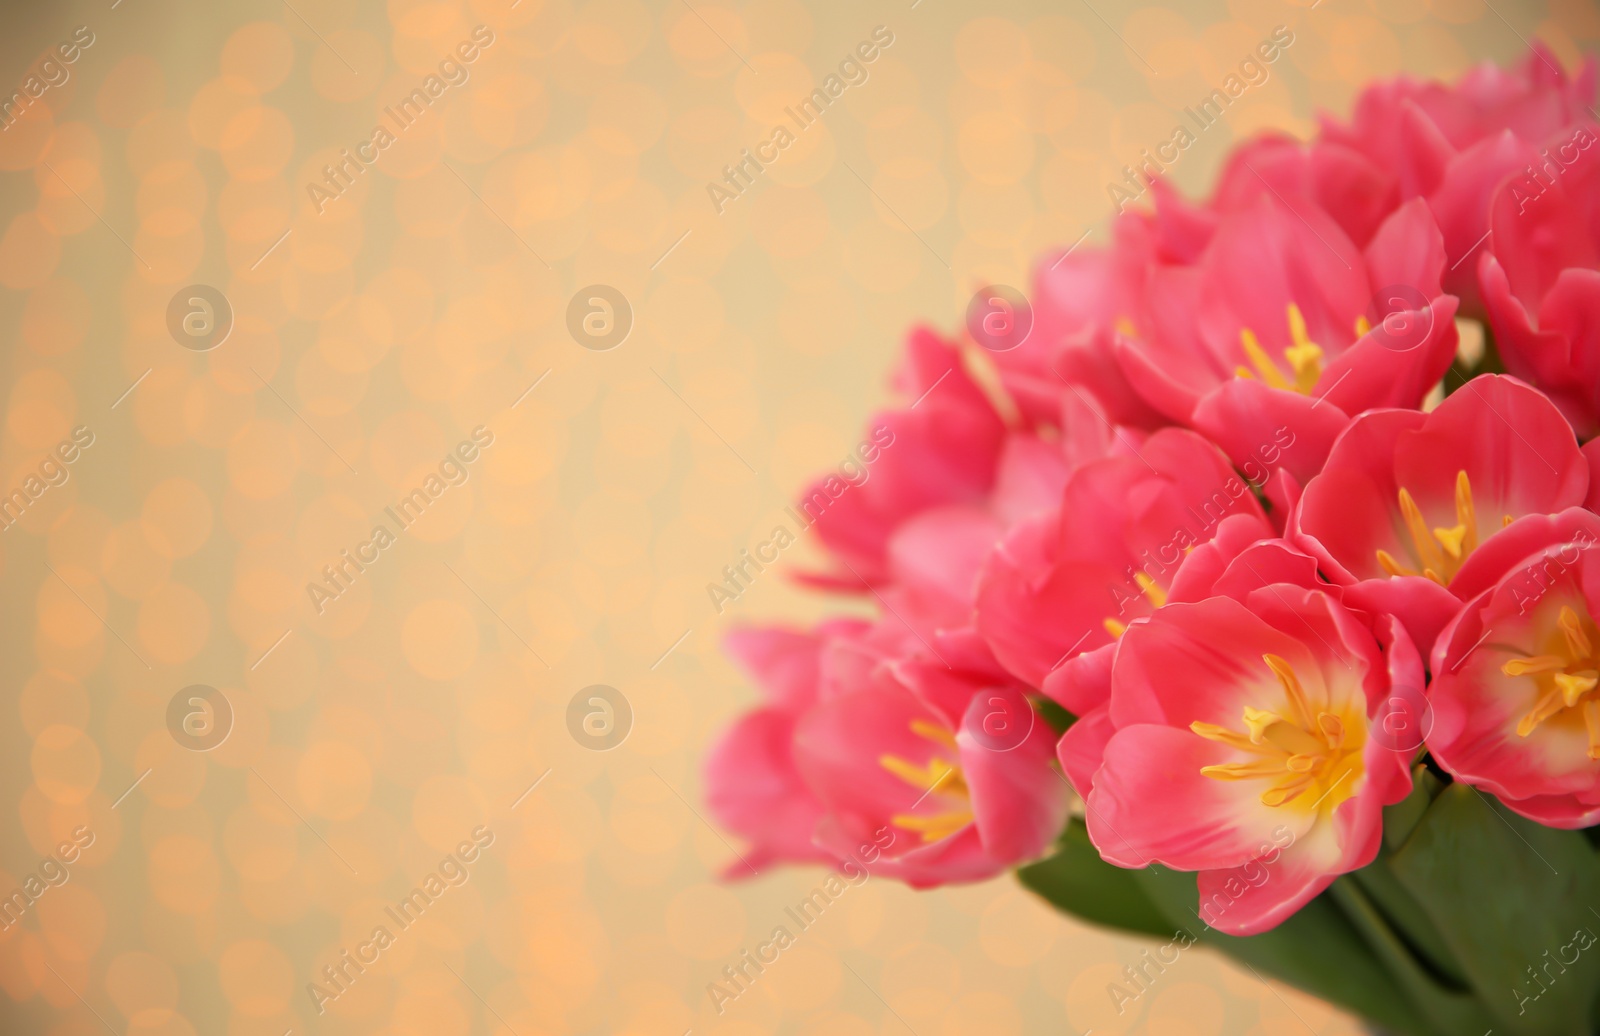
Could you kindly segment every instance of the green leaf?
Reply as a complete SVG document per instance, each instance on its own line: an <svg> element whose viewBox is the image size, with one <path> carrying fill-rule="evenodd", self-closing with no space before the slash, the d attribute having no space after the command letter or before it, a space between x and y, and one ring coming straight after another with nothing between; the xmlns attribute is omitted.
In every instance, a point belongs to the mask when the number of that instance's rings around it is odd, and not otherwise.
<svg viewBox="0 0 1600 1036"><path fill-rule="evenodd" d="M1335 881L1326 895L1341 906L1345 915L1362 934L1376 957L1386 968L1412 1004L1417 1006L1430 1021L1436 1031L1461 1036L1476 1036L1493 1022L1492 1017L1481 1001L1459 986L1444 982L1418 958L1413 944L1401 938L1395 925L1362 890L1366 887L1349 874ZM1374 863L1356 874L1367 874L1380 865Z"/></svg>
<svg viewBox="0 0 1600 1036"><path fill-rule="evenodd" d="M1142 890L1134 872L1105 862L1090 841L1084 821L1073 817L1058 842L1056 854L1037 863L1018 869L1017 876L1024 886L1062 911L1094 924L1124 931L1169 938L1174 934L1174 928L1163 913L1153 905Z"/></svg>
<svg viewBox="0 0 1600 1036"><path fill-rule="evenodd" d="M1581 833L1548 828L1510 813L1470 786L1457 783L1440 792L1389 865L1395 877L1421 906L1453 950L1493 1018L1495 1033L1519 1036L1563 1036L1591 1031L1592 1000L1600 982L1600 946L1592 933L1600 932L1600 918L1592 910L1600 901L1600 867L1587 840Z"/></svg>
<svg viewBox="0 0 1600 1036"><path fill-rule="evenodd" d="M1040 695L1033 698L1032 702L1035 708L1050 726L1058 737L1066 732L1077 720L1075 716L1058 703L1047 697Z"/></svg>
<svg viewBox="0 0 1600 1036"><path fill-rule="evenodd" d="M1449 1030L1437 1029L1414 1006L1348 918L1327 895L1319 896L1277 927L1249 938L1229 936L1204 926L1197 915L1198 895L1195 875L1154 867L1135 872L1149 895L1173 921L1198 936L1200 941L1243 963L1263 979L1267 974L1397 1032L1421 1036L1436 1036Z"/></svg>
<svg viewBox="0 0 1600 1036"><path fill-rule="evenodd" d="M1413 783L1412 790L1405 799L1384 809L1383 834L1385 847L1395 849L1404 843L1424 815L1428 807L1444 785L1424 764L1413 766Z"/></svg>

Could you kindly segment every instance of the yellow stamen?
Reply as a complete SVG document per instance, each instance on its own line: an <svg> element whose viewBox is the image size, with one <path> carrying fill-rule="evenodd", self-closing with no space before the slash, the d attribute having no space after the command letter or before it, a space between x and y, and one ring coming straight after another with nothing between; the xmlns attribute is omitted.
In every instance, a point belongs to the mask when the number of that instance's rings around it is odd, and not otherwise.
<svg viewBox="0 0 1600 1036"><path fill-rule="evenodd" d="M1586 627L1590 621L1569 605L1563 605L1558 613L1554 629L1544 634L1544 647L1552 653L1511 659L1502 664L1501 671L1509 677L1533 679L1535 686L1533 707L1520 718L1516 726L1518 736L1527 737L1546 721L1561 716L1557 722L1569 730L1580 717L1588 734L1590 759L1600 759L1600 699L1596 692L1600 685L1600 662L1594 655L1594 640ZM1560 715L1568 709L1580 709L1577 717Z"/></svg>
<svg viewBox="0 0 1600 1036"><path fill-rule="evenodd" d="M973 820L973 813L969 810L954 810L947 812L925 816L910 814L899 814L892 817L891 823L895 826L921 834L921 840L925 843L938 841L958 832Z"/></svg>
<svg viewBox="0 0 1600 1036"><path fill-rule="evenodd" d="M937 793L946 798L934 800L948 802L950 796L970 801L970 790L959 767L939 754L931 756L921 765L897 756L886 754L879 757L879 766L918 791L917 804ZM923 842L937 841L956 833L972 821L973 815L968 805L940 812L925 814L902 814L894 816L891 821L895 826L920 833ZM956 739L952 732L940 725L923 719L910 721L909 728L917 736L951 750L956 749Z"/></svg>
<svg viewBox="0 0 1600 1036"><path fill-rule="evenodd" d="M1282 771L1282 765L1279 761L1271 759L1263 759L1256 761L1242 763L1209 765L1201 768L1200 772L1206 776L1222 780L1239 780L1277 775Z"/></svg>
<svg viewBox="0 0 1600 1036"><path fill-rule="evenodd" d="M1310 394L1321 374L1321 362L1325 352L1310 340L1303 315L1297 305L1290 303L1288 307L1288 319L1293 345L1284 352L1295 374L1295 389L1302 394Z"/></svg>
<svg viewBox="0 0 1600 1036"><path fill-rule="evenodd" d="M1167 601L1167 594L1154 580L1143 572L1136 572L1134 578L1145 595L1154 607L1159 608L1165 605Z"/></svg>
<svg viewBox="0 0 1600 1036"><path fill-rule="evenodd" d="M1282 784L1263 793L1260 797L1260 802L1264 805L1271 807L1280 806L1296 798L1311 786L1313 782L1311 778L1305 777Z"/></svg>
<svg viewBox="0 0 1600 1036"><path fill-rule="evenodd" d="M1291 708L1302 725L1310 722L1311 716L1309 702L1294 670L1286 660L1279 656L1268 653L1262 656L1263 660L1275 675L1283 688Z"/></svg>
<svg viewBox="0 0 1600 1036"><path fill-rule="evenodd" d="M1402 566L1386 550L1380 549L1376 553L1379 564L1389 576L1414 575L1419 573Z"/></svg>
<svg viewBox="0 0 1600 1036"><path fill-rule="evenodd" d="M1398 505L1423 576L1441 585L1447 585L1478 545L1477 519L1470 481L1466 471L1457 472L1454 489L1455 525L1429 528L1419 507L1407 488L1403 487L1398 490ZM1418 571L1403 564L1386 551L1380 549L1375 553L1379 565L1389 576L1418 575Z"/></svg>
<svg viewBox="0 0 1600 1036"><path fill-rule="evenodd" d="M1364 314L1357 318L1355 326L1356 336L1358 339L1366 335L1371 330L1372 326L1370 322Z"/></svg>
<svg viewBox="0 0 1600 1036"><path fill-rule="evenodd" d="M1239 750L1261 753L1268 751L1253 741L1247 735L1213 724L1200 721L1195 721L1190 724L1191 731L1208 740L1215 741Z"/></svg>
<svg viewBox="0 0 1600 1036"><path fill-rule="evenodd" d="M1566 659L1551 655L1544 655L1509 660L1501 666L1503 674L1514 677L1548 672L1561 669L1566 665Z"/></svg>
<svg viewBox="0 0 1600 1036"><path fill-rule="evenodd" d="M1520 737L1527 737L1542 723L1566 707L1560 689L1553 689L1540 698L1533 709L1519 720L1516 730Z"/></svg>
<svg viewBox="0 0 1600 1036"><path fill-rule="evenodd" d="M953 768L937 757L931 758L926 766L919 766L906 760L886 754L880 757L879 762L884 769L907 783L919 788L926 789L944 781Z"/></svg>
<svg viewBox="0 0 1600 1036"><path fill-rule="evenodd" d="M1412 538L1415 549L1424 566L1425 574L1433 571L1435 581L1443 582L1437 578L1437 570L1443 568L1443 558L1436 543L1430 535L1420 509L1407 489L1402 487L1397 494L1402 517Z"/></svg>
<svg viewBox="0 0 1600 1036"><path fill-rule="evenodd" d="M919 736L943 745L951 749L957 749L957 742L954 733L942 726L925 720L918 719L911 722L910 729Z"/></svg>
<svg viewBox="0 0 1600 1036"><path fill-rule="evenodd" d="M1477 547L1477 522L1469 477L1464 470L1459 470L1455 486L1455 506L1459 527L1465 528L1465 538L1461 557L1468 555Z"/></svg>
<svg viewBox="0 0 1600 1036"><path fill-rule="evenodd" d="M1127 628L1125 624L1113 618L1108 617L1103 620L1103 625L1107 632L1114 638L1120 638Z"/></svg>
<svg viewBox="0 0 1600 1036"><path fill-rule="evenodd" d="M1241 343L1246 356L1260 376L1270 387L1281 389L1290 389L1290 384L1260 344L1254 333L1247 328L1240 331Z"/></svg>
<svg viewBox="0 0 1600 1036"><path fill-rule="evenodd" d="M1315 708L1288 660L1269 653L1261 657L1282 687L1288 707L1279 712L1247 705L1241 707L1244 733L1200 720L1189 724L1193 733L1248 757L1202 766L1200 774L1222 781L1265 781L1258 801L1271 808L1301 801L1301 808L1330 813L1359 788L1359 782L1348 778L1362 774L1362 752L1365 739L1364 711L1341 713Z"/></svg>
<svg viewBox="0 0 1600 1036"><path fill-rule="evenodd" d="M1591 643L1581 624L1576 612L1569 606L1563 605L1558 616L1558 624L1565 635L1570 650L1575 657L1587 657L1593 654Z"/></svg>

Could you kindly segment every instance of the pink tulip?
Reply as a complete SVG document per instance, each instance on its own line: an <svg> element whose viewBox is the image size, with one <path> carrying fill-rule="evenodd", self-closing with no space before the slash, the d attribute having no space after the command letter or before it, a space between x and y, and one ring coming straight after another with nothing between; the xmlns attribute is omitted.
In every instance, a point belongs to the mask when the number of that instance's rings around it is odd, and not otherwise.
<svg viewBox="0 0 1600 1036"><path fill-rule="evenodd" d="M1215 219L1204 207L1190 206L1159 179L1152 189L1157 202L1154 211L1131 210L1113 222L1111 245L1105 249L1080 241L1073 249L1044 254L1036 266L1031 301L1033 328L1025 340L1015 348L991 354L1002 384L1027 421L1039 425L1064 425L1063 402L1085 404L1096 420L1122 426L1152 429L1167 422L1132 389L1114 358L1111 345L1116 328L1129 326L1142 307L1149 271L1159 264L1191 264L1209 238Z"/></svg>
<svg viewBox="0 0 1600 1036"><path fill-rule="evenodd" d="M1365 247L1384 220L1399 206L1400 198L1394 176L1353 147L1323 139L1308 144L1287 136L1268 133L1242 144L1227 161L1211 203L1220 212L1246 210L1265 194L1286 198L1306 198L1333 219L1356 247Z"/></svg>
<svg viewBox="0 0 1600 1036"><path fill-rule="evenodd" d="M1056 507L1017 524L990 555L978 582L975 601L976 626L1003 666L1034 688L1070 653L1094 649L1115 639L1129 623L1160 605L1186 550L1210 539L1220 522L1234 514L1247 515L1259 537L1273 534L1251 489L1216 448L1191 431L1169 428L1151 434L1133 455L1109 457L1082 465L1068 480Z"/></svg>
<svg viewBox="0 0 1600 1036"><path fill-rule="evenodd" d="M743 665L769 699L767 704L747 712L716 741L704 760L706 802L713 818L723 827L745 838L750 844L740 861L728 865L725 878L747 877L775 862L834 862L834 856L812 844L812 833L824 814L823 805L805 785L794 763L791 747L795 721L817 702L821 680L821 652L829 634L848 639L862 635L866 624L836 620L813 634L774 629L739 629L726 636L723 648Z"/></svg>
<svg viewBox="0 0 1600 1036"><path fill-rule="evenodd" d="M1337 441L1321 473L1308 483L1289 521L1289 537L1317 558L1327 578L1347 588L1346 602L1400 617L1418 648L1425 652L1462 603L1453 581L1474 552L1517 519L1536 514L1552 514L1582 503L1590 490L1590 467L1561 414L1542 394L1512 377L1483 375L1462 386L1430 414L1409 410L1374 410L1359 416Z"/></svg>
<svg viewBox="0 0 1600 1036"><path fill-rule="evenodd" d="M813 633L742 629L728 636L727 650L744 663L767 693L770 703L740 718L707 756L707 802L717 823L747 839L750 846L726 876L741 878L774 862L820 862L841 865L868 841L880 845L883 857L876 868L919 886L984 879L1045 852L1064 822L1068 789L1052 768L1054 734L1024 697L1025 688L999 668L981 640L969 632L923 634L892 617L871 625L849 620L830 622Z"/></svg>
<svg viewBox="0 0 1600 1036"><path fill-rule="evenodd" d="M1433 722L1426 741L1435 760L1459 780L1498 796L1511 810L1547 826L1575 829L1600 823L1600 651L1600 516L1575 508L1552 518L1529 518L1506 532L1504 545L1487 545L1475 561L1475 581L1483 585L1442 632L1432 654L1433 683L1429 693Z"/></svg>
<svg viewBox="0 0 1600 1036"><path fill-rule="evenodd" d="M1600 186L1600 127L1591 122L1551 148L1552 159L1538 159L1539 178L1520 176L1503 183L1495 195L1492 210L1495 251L1480 258L1477 270L1484 302L1506 369L1546 391L1584 439L1600 433L1600 323L1595 316L1600 307Z"/></svg>
<svg viewBox="0 0 1600 1036"><path fill-rule="evenodd" d="M1575 76L1561 73L1559 59L1540 42L1518 69L1503 70L1489 62L1478 66L1453 86L1401 77L1369 87L1359 97L1349 126L1325 117L1315 149L1334 146L1361 153L1396 179L1399 201L1425 197L1441 229L1451 267L1445 271L1445 290L1462 298L1469 312L1478 313L1475 260L1464 262L1476 248L1498 254L1503 244L1499 232L1490 238L1489 204L1496 191L1510 178L1542 163L1539 151L1570 137L1575 124L1588 119L1585 109L1595 102L1596 65L1588 58Z"/></svg>
<svg viewBox="0 0 1600 1036"><path fill-rule="evenodd" d="M1172 578L1168 604L1193 603L1224 595L1244 602L1251 593L1271 585L1290 585L1329 592L1337 599L1341 591L1319 579L1316 560L1282 539L1262 538L1262 525L1255 516L1235 513L1222 521L1209 541L1189 550ZM1087 799L1093 787L1093 777L1103 761L1105 745L1115 729L1110 720L1111 678L1118 646L1126 637L1068 658L1043 679L1042 691L1077 717L1056 748L1062 769L1079 795ZM1130 623L1131 628L1149 620L1143 616Z"/></svg>
<svg viewBox="0 0 1600 1036"><path fill-rule="evenodd" d="M1373 719L1393 688L1422 687L1421 660L1399 623L1381 618L1375 630L1327 593L1289 584L1271 584L1236 600L1220 596L1192 604L1170 604L1127 631L1112 665L1108 739L1086 805L1090 837L1106 860L1133 869L1155 863L1197 873L1203 921L1229 934L1248 935L1272 928L1328 886L1335 877L1371 862L1382 838L1382 807L1401 800L1411 788L1406 755L1374 736Z"/></svg>
<svg viewBox="0 0 1600 1036"><path fill-rule="evenodd" d="M1133 387L1168 418L1204 433L1241 466L1262 464L1264 451L1273 450L1272 468L1283 468L1300 484L1316 473L1336 437L1356 412L1379 406L1416 407L1448 368L1456 350L1455 299L1440 292L1445 253L1439 232L1423 201L1410 202L1385 219L1363 251L1357 249L1340 225L1311 202L1270 193L1242 209L1226 213L1197 266L1161 268L1151 273L1147 304L1136 319L1134 333L1117 339L1117 358ZM1279 485L1274 503L1288 503L1287 485Z"/></svg>
<svg viewBox="0 0 1600 1036"><path fill-rule="evenodd" d="M985 393L964 370L959 349L921 328L908 337L906 362L895 381L910 403L903 409L881 412L869 423L870 437L879 448L865 465L865 477L852 483L836 474L817 480L806 490L797 506L814 520L818 535L841 564L839 571L805 577L805 581L830 589L863 590L863 581L874 586L887 578L888 542L900 524L927 509L946 505L983 502L993 486L1004 440L1004 423Z"/></svg>
<svg viewBox="0 0 1600 1036"><path fill-rule="evenodd" d="M985 879L1045 853L1066 820L1068 789L1052 768L1054 734L1020 697L968 684L966 707L956 716L934 707L892 680L830 698L808 712L796 727L793 752L800 773L828 812L816 828L816 841L841 857L885 831L895 836L883 850L882 871L918 887Z"/></svg>

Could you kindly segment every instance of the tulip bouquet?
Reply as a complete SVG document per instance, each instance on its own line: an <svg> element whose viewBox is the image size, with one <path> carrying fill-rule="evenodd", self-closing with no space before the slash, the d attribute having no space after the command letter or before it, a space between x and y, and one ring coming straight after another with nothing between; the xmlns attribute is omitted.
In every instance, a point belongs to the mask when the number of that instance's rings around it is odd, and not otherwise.
<svg viewBox="0 0 1600 1036"><path fill-rule="evenodd" d="M738 628L726 643L766 696L713 746L705 770L712 814L750 845L738 870L784 861L870 868L918 887L986 879L1008 870L1060 910L1113 929L1205 944L1401 1034L1600 1033L1600 464L1600 162L1593 62L1570 72L1541 47L1516 71L1481 66L1453 86L1402 78L1367 88L1347 125L1327 118L1311 142L1265 135L1237 148L1210 199L1193 204L1152 179L1153 208L1118 215L1110 244L1042 258L1020 342L913 331L896 382L909 403L872 419L891 443L860 480L822 479L803 498L827 501L815 524L829 564L799 578L822 590L860 595L865 608L810 629ZM1107 996L1137 997L1139 971Z"/></svg>

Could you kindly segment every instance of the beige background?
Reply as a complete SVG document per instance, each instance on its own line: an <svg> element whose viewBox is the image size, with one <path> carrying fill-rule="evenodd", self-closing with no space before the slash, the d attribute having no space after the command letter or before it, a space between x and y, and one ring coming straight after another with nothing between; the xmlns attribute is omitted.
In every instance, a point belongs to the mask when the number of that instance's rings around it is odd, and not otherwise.
<svg viewBox="0 0 1600 1036"><path fill-rule="evenodd" d="M699 761L710 738L755 697L716 649L729 622L808 619L841 605L798 593L772 572L718 616L705 590L812 473L840 461L875 404L904 327L920 319L953 331L970 292L987 281L1025 286L1030 256L1049 246L1106 240L1107 187L1279 23L1296 34L1271 76L1185 153L1173 176L1189 192L1207 185L1230 144L1260 126L1309 133L1318 107L1343 113L1361 81L1402 71L1453 77L1478 59L1522 60L1525 38L1543 38L1569 63L1600 39L1600 16L1587 0L1321 0L1314 8L1274 2L864 2L293 0L16 4L0 42L0 86L20 85L44 49L88 25L96 41L0 144L0 322L6 341L0 494L15 489L74 426L91 428L95 442L1 539L5 720L0 738L0 894L15 887L76 826L94 831L94 845L0 940L0 1029L23 1034L552 1033L896 1034L1147 1033L1175 1036L1357 1031L1324 1006L1189 952L1123 1017L1110 1013L1106 985L1144 946L1060 921L1007 881L919 895L877 880L853 889L719 1018L705 985L769 934L821 872L790 870L728 887L715 879L733 851L700 817ZM452 888L319 1018L305 987L479 824L495 834L463 886ZM869 75L718 216L705 189L879 24L895 35ZM319 216L305 190L480 23L497 35L469 73ZM480 423L495 443L320 616L305 587ZM206 354L180 348L165 326L168 300L195 282L223 290L237 314L229 340ZM635 312L630 337L606 353L581 349L565 329L568 299L594 282L619 288ZM635 713L630 737L607 754L581 748L567 730L568 700L593 683L618 687ZM169 700L194 683L220 688L236 714L227 741L206 754L181 748L166 726Z"/></svg>

